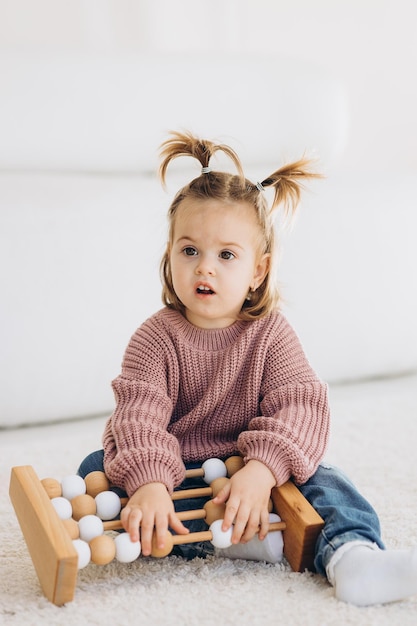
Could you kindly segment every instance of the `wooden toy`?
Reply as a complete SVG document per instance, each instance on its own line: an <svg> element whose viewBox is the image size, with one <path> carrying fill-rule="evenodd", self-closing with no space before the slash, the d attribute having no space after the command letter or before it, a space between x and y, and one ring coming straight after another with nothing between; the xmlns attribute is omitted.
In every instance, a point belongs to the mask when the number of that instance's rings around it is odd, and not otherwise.
<svg viewBox="0 0 417 626"><path fill-rule="evenodd" d="M58 497L60 486L52 479L39 480L32 466L20 466L12 468L9 494L43 592L49 601L59 606L72 601L75 593L79 563L78 553L72 541L78 541L78 524L72 519L61 520L51 501L51 497ZM292 569L299 572L312 568L317 537L324 525L323 520L311 506L292 482L288 482L280 487L275 487L271 493L273 509L283 521L270 525L270 531L279 530L283 531L284 554ZM91 561L98 565L104 565L112 561L116 552L113 539L107 535L99 535L90 542ZM191 533L185 536L168 534L165 550L152 549L152 556L159 557L166 556L175 544L212 540L213 533L210 529L199 533ZM229 478L217 477L205 488L175 491L172 496L174 501L184 498L213 497ZM191 519L204 519L209 526L222 515L223 507L214 507L210 500L203 509L179 512L178 517L183 521ZM92 498L109 488L108 480L102 472L95 472L86 477L87 493ZM242 460L238 457L232 457L225 462L229 477L242 466ZM120 520L103 521L103 529L107 531L121 529ZM187 471L187 477L206 475L203 468ZM122 507L127 499L121 499Z"/></svg>

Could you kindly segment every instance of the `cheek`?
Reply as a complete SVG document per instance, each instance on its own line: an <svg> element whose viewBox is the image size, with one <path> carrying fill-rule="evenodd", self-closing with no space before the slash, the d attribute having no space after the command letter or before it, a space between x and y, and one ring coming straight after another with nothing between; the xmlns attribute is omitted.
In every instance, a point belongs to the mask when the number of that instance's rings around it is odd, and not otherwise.
<svg viewBox="0 0 417 626"><path fill-rule="evenodd" d="M182 259L174 258L176 259L171 259L170 267L171 265L171 273L172 283L176 292L181 291L187 281L189 274L187 270L187 264L182 262Z"/></svg>
<svg viewBox="0 0 417 626"><path fill-rule="evenodd" d="M173 277L175 276L179 277L183 274L185 269L185 265L182 257L175 256L173 255L170 260L171 272Z"/></svg>

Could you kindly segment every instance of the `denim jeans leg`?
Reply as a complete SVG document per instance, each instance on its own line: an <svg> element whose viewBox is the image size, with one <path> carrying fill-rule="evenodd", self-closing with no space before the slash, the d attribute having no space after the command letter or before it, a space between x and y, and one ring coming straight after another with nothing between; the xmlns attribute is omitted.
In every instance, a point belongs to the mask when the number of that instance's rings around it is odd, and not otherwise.
<svg viewBox="0 0 417 626"><path fill-rule="evenodd" d="M99 471L104 472L104 463L103 465L104 457L104 450L101 449L93 452L88 455L81 463L77 472L83 479L89 473L95 471Z"/></svg>
<svg viewBox="0 0 417 626"><path fill-rule="evenodd" d="M298 487L301 492L323 519L325 525L317 540L314 564L317 572L326 577L326 568L337 549L349 542L356 541L370 543L384 549L380 534L380 526L378 516L372 507L367 501L357 490L351 481L337 468L323 464L318 467L315 474L304 484Z"/></svg>

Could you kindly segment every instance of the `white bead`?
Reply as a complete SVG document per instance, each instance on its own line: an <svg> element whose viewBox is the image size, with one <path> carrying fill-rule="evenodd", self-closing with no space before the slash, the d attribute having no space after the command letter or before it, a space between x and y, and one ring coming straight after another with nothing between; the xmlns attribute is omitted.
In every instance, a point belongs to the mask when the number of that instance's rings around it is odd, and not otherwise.
<svg viewBox="0 0 417 626"><path fill-rule="evenodd" d="M91 559L91 550L87 542L80 539L77 539L72 542L78 554L78 569L81 569L87 566Z"/></svg>
<svg viewBox="0 0 417 626"><path fill-rule="evenodd" d="M119 496L115 492L109 491L104 491L100 493L95 497L97 510L96 512L97 516L104 520L111 520L118 516L120 512L121 508L121 501Z"/></svg>
<svg viewBox="0 0 417 626"><path fill-rule="evenodd" d="M201 465L204 470L204 475L203 479L207 484L211 484L211 482L217 478L223 477L227 477L227 468L225 464L222 460L216 458L212 458L207 460Z"/></svg>
<svg viewBox="0 0 417 626"><path fill-rule="evenodd" d="M72 507L70 502L66 498L60 496L52 499L50 501L57 513L60 519L68 519L72 517Z"/></svg>
<svg viewBox="0 0 417 626"><path fill-rule="evenodd" d="M80 519L78 523L79 529L80 539L89 542L95 537L103 534L104 530L103 523L101 519L95 515L86 515Z"/></svg>
<svg viewBox="0 0 417 626"><path fill-rule="evenodd" d="M135 542L132 542L128 533L121 533L115 538L116 550L116 558L119 562L126 563L132 562L138 558L140 554L141 550L141 545L139 541Z"/></svg>
<svg viewBox="0 0 417 626"><path fill-rule="evenodd" d="M81 476L75 475L69 475L71 476L64 477L61 482L62 496L69 500L71 500L78 495L82 495L86 493L86 485L84 480Z"/></svg>
<svg viewBox="0 0 417 626"><path fill-rule="evenodd" d="M226 531L222 531L221 527L223 523L223 520L216 520L209 527L212 534L212 538L211 543L217 548L223 549L228 547L232 545L231 539L233 531L233 525Z"/></svg>

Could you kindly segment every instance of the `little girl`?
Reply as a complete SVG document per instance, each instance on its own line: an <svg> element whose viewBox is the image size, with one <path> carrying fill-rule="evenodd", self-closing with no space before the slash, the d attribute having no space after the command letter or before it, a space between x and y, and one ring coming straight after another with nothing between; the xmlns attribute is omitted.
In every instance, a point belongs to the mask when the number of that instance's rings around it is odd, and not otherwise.
<svg viewBox="0 0 417 626"><path fill-rule="evenodd" d="M169 238L161 266L164 308L147 320L134 334L126 350L121 373L113 382L117 407L105 426L103 449L88 456L79 469L80 475L103 468L111 482L130 497L120 519L133 541L141 541L143 555L150 555L152 535L155 531L157 545L163 549L167 527L182 535L191 531L178 518L171 498L172 490L191 486L184 469L199 466L205 459L240 454L245 463L215 499L226 506L223 527L226 532L233 524L232 544L247 544L259 529L259 540L265 538L269 524L268 505L271 489L292 479L326 523L317 541L314 564L317 571L328 578L338 599L361 606L392 601L417 593L417 550L386 551L381 540L377 514L339 470L321 463L328 443L329 417L327 389L309 365L296 334L277 307L279 297L272 273L275 251L273 214L278 205L293 213L298 203L302 181L316 177L306 159L280 168L256 185L245 179L239 159L231 148L195 138L190 134L176 133L163 144L160 173L163 184L169 163L176 157L191 156L201 162L201 174L178 192L169 210ZM237 175L211 170L211 158L217 150L228 155L237 169ZM176 552L189 558L209 552L211 544L177 546ZM270 186L275 194L269 208L264 190Z"/></svg>

